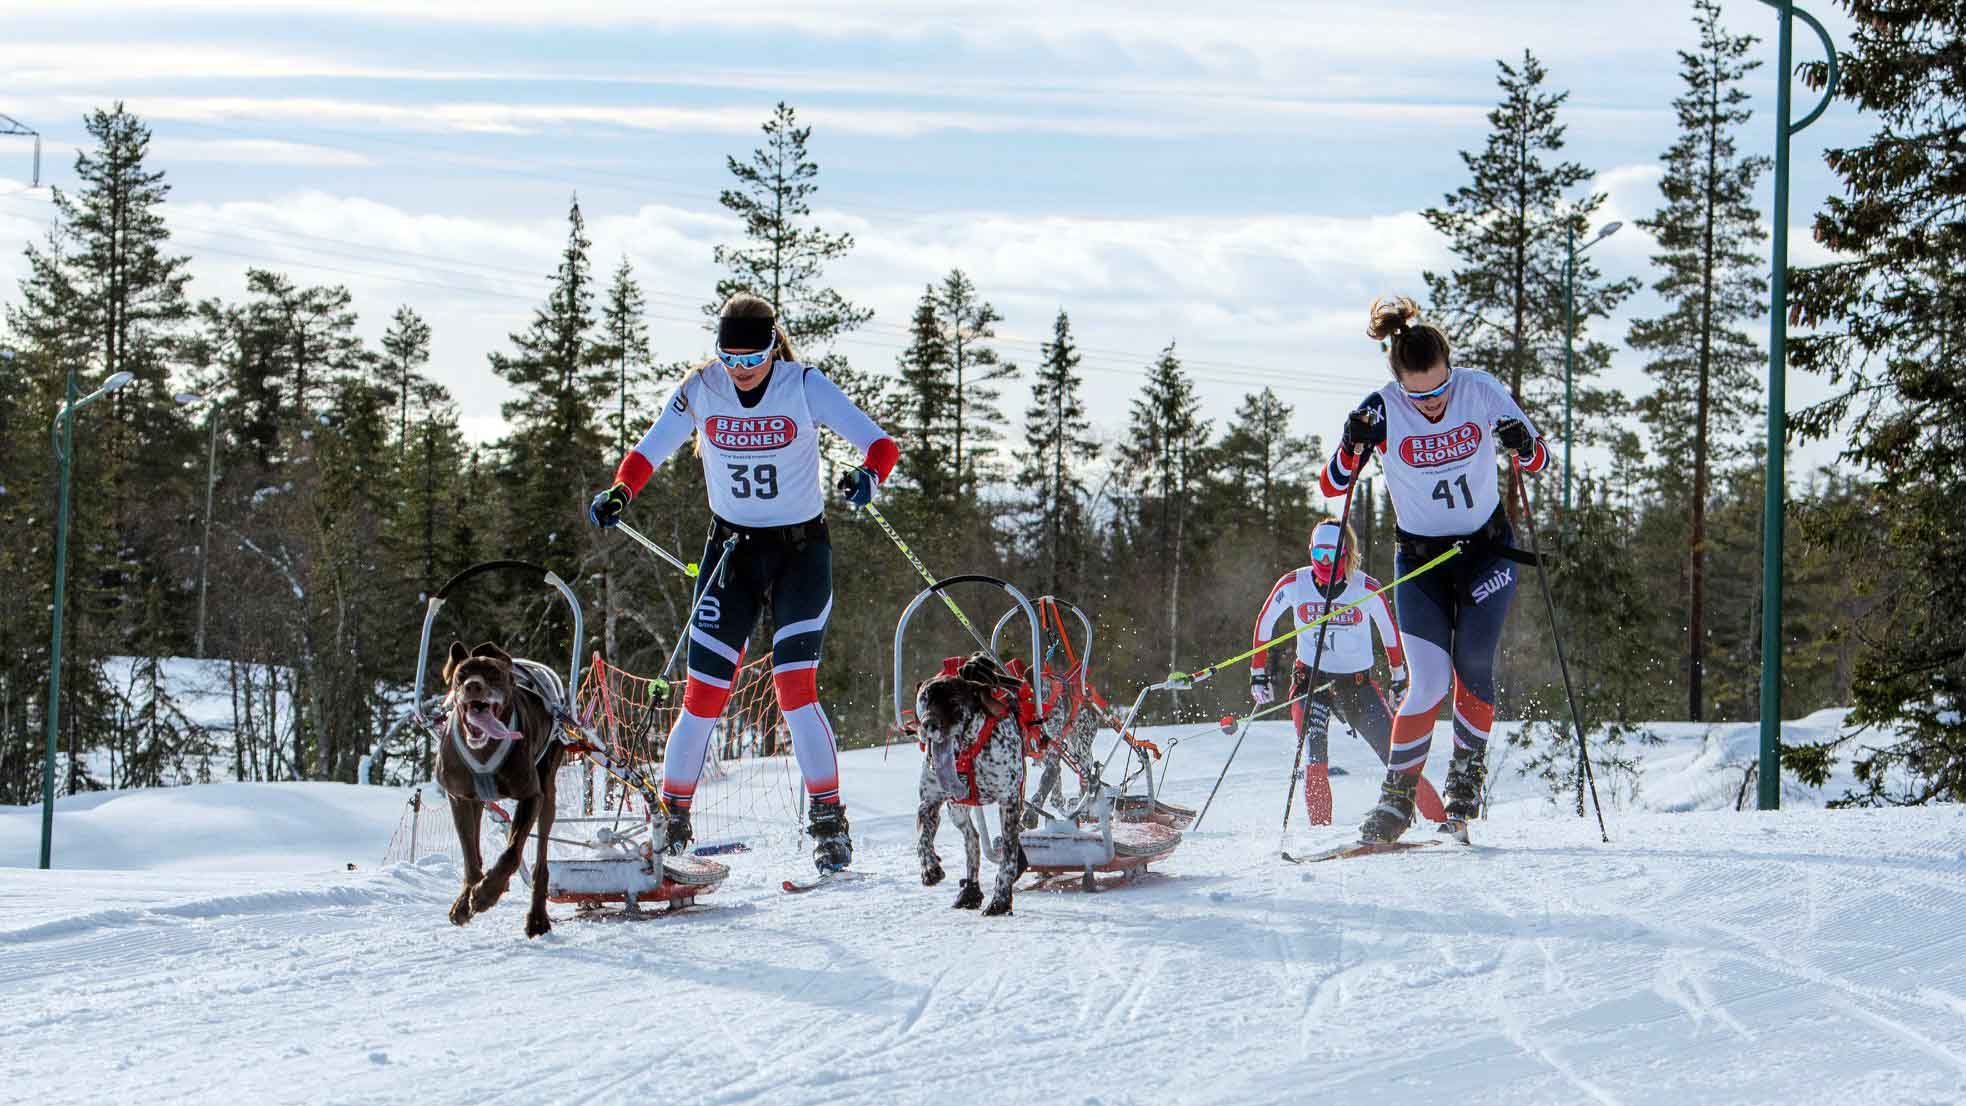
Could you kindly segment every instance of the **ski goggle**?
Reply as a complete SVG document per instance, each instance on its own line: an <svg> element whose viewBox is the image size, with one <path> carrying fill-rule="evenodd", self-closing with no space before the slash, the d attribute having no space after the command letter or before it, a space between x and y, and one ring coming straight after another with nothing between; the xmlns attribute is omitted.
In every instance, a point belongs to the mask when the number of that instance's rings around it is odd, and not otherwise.
<svg viewBox="0 0 1966 1106"><path fill-rule="evenodd" d="M1322 565L1330 565L1335 564L1338 558L1338 550L1332 546L1319 546L1311 549L1311 558L1314 563Z"/></svg>
<svg viewBox="0 0 1966 1106"><path fill-rule="evenodd" d="M1444 393L1452 385L1454 377L1451 368L1447 378L1441 385L1433 389L1421 392L1416 392L1406 389L1402 386L1401 390L1409 400L1417 402L1434 398Z"/></svg>
<svg viewBox="0 0 1966 1106"><path fill-rule="evenodd" d="M731 353L720 348L715 352L719 361L729 369L754 369L764 364L772 355L772 349L768 348L754 353Z"/></svg>

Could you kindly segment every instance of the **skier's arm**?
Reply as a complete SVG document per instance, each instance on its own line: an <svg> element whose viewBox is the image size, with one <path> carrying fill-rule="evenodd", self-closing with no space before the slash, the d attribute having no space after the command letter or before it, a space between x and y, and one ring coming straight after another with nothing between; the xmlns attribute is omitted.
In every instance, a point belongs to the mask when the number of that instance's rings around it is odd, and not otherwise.
<svg viewBox="0 0 1966 1106"><path fill-rule="evenodd" d="M1502 444L1516 451L1522 470L1528 473L1539 473L1547 467L1550 459L1546 441L1512 396L1498 382L1493 385L1496 401L1495 427ZM1521 429L1509 431L1516 440L1512 442L1502 435L1509 422L1517 423Z"/></svg>
<svg viewBox="0 0 1966 1106"><path fill-rule="evenodd" d="M1295 580L1295 571L1287 573L1277 581L1260 611L1253 631L1252 646L1259 650L1251 659L1252 673L1261 673L1265 671L1267 662L1267 646L1278 622L1284 613L1292 609L1287 587Z"/></svg>
<svg viewBox="0 0 1966 1106"><path fill-rule="evenodd" d="M1375 391L1348 415L1339 446L1322 472L1320 483L1324 495L1330 498L1341 497L1347 492L1356 476L1357 469L1363 465L1363 456L1355 451L1368 448L1384 451L1386 441L1386 429L1383 397Z"/></svg>
<svg viewBox="0 0 1966 1106"><path fill-rule="evenodd" d="M818 423L835 431L863 454L862 466L871 472L880 483L885 484L898 460L898 447L880 426L851 400L821 371L807 366L804 381L808 405Z"/></svg>
<svg viewBox="0 0 1966 1106"><path fill-rule="evenodd" d="M696 427L688 411L691 376L679 385L665 405L661 414L616 469L616 482L626 487L631 495L639 494L656 468L669 458L688 440Z"/></svg>

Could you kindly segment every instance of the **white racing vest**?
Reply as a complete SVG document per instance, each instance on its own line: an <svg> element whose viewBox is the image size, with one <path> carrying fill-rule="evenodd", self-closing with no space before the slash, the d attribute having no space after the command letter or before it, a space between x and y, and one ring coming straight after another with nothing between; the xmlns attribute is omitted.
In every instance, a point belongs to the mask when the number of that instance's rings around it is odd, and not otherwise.
<svg viewBox="0 0 1966 1106"><path fill-rule="evenodd" d="M1482 370L1455 369L1442 419L1432 423L1419 412L1395 382L1380 389L1386 420L1386 440L1381 460L1400 529L1423 536L1459 536L1475 533L1491 518L1499 504L1497 448L1492 426L1502 418L1516 418L1536 434L1535 428L1497 379Z"/></svg>
<svg viewBox="0 0 1966 1106"><path fill-rule="evenodd" d="M1362 572L1353 574L1338 597L1328 602L1317 587L1310 566L1304 566L1279 579L1257 620L1254 638L1257 644L1273 639L1285 611L1292 613L1294 626L1305 626L1323 616L1328 608L1362 604L1331 617L1322 626L1325 639L1320 667L1325 674L1350 674L1370 669L1374 662L1373 635L1375 623L1392 665L1404 664L1401 638L1384 596L1369 595L1380 584ZM1299 633L1294 640L1297 659L1308 666L1317 661L1319 628Z"/></svg>
<svg viewBox="0 0 1966 1106"><path fill-rule="evenodd" d="M803 523L823 513L819 427L807 399L804 365L784 361L775 366L762 398L754 406L744 407L727 373L715 364L691 376L670 402L682 405L698 431L699 453L712 513L728 522L745 527L771 527Z"/></svg>

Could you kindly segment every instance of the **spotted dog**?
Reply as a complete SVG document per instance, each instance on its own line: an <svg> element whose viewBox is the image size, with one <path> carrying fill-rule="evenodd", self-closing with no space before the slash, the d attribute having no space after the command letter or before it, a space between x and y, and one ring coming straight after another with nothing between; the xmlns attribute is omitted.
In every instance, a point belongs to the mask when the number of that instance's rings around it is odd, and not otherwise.
<svg viewBox="0 0 1966 1106"><path fill-rule="evenodd" d="M998 803L1004 836L992 893L984 915L1011 914L1013 885L1026 869L1020 835L1026 778L1024 740L1018 690L1021 682L1001 669L987 654L977 653L918 685L916 700L917 735L926 747L917 810L918 852L924 886L938 885L945 875L933 844L944 803L949 804L964 841L966 872L954 908L971 910L983 905L980 870L984 824L982 803Z"/></svg>
<svg viewBox="0 0 1966 1106"><path fill-rule="evenodd" d="M461 926L499 901L518 867L525 842L537 824L537 848L525 931L528 938L543 935L552 929L545 906L548 881L548 841L555 815L555 776L565 749L554 735L552 717L542 700L514 677L514 660L495 644L485 643L467 652L461 643L452 642L442 674L450 689L444 739L439 742L435 778L448 795L464 864L463 889L449 910L450 922ZM480 823L485 803L493 798L516 800L506 845L489 870L484 870L480 846Z"/></svg>
<svg viewBox="0 0 1966 1106"><path fill-rule="evenodd" d="M1037 807L1063 803L1062 766L1063 752L1068 749L1080 764L1091 764L1093 755L1093 739L1100 723L1100 715L1089 702L1076 702L1076 709L1063 701L1043 716L1045 747L1038 784L1025 813L1024 829L1036 828L1038 819ZM1078 695L1077 686L1047 675L1047 682L1059 684L1057 693L1062 700Z"/></svg>

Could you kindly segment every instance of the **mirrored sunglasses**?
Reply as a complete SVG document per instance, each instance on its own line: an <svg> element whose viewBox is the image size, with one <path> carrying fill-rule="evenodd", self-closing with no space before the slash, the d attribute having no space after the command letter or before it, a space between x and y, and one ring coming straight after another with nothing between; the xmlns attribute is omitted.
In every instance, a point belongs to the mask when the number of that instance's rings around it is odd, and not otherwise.
<svg viewBox="0 0 1966 1106"><path fill-rule="evenodd" d="M1428 391L1416 392L1405 389L1402 385L1402 390L1408 399L1414 401L1422 401L1436 397L1444 393L1452 385L1454 377L1451 369L1448 376L1441 385Z"/></svg>
<svg viewBox="0 0 1966 1106"><path fill-rule="evenodd" d="M754 353L736 354L719 349L716 356L729 369L754 369L765 363L772 353L769 349Z"/></svg>
<svg viewBox="0 0 1966 1106"><path fill-rule="evenodd" d="M1311 554L1314 563L1326 565L1334 564L1337 559L1338 553L1337 548L1330 546L1321 546L1312 549Z"/></svg>

